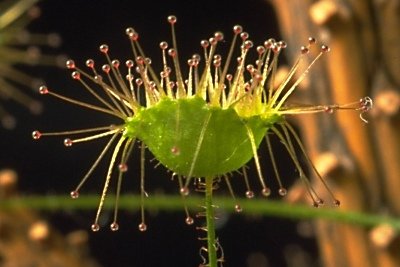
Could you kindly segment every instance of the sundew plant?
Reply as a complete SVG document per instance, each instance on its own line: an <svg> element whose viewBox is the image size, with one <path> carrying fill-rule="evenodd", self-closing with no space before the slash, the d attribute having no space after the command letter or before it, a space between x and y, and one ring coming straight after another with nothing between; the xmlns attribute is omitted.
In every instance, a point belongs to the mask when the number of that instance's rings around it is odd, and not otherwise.
<svg viewBox="0 0 400 267"><path fill-rule="evenodd" d="M17 103L29 109L32 113L37 114L41 112L42 108L40 102L34 99L31 92L23 92L24 88L37 88L39 80L27 74L21 70L20 66L38 66L36 65L53 66L59 62L60 57L44 54L41 52L40 47L57 47L60 43L60 39L58 35L53 33L51 34L31 33L26 29L30 22L40 16L40 9L34 6L39 0L21 0L17 1L9 0L0 2L0 102L5 105L0 105L0 118L2 126L7 129L13 128L16 122L15 118L7 108L10 104Z"/></svg>
<svg viewBox="0 0 400 267"><path fill-rule="evenodd" d="M199 250L202 260L201 266L219 266L224 260L222 245L215 233L215 214L213 196L220 184L224 183L234 199L235 195L230 180L234 172L243 175L247 198L253 198L256 194L250 186L249 179L257 179L261 195L267 197L271 194L270 181L264 178L258 153L261 142L265 139L280 195L285 196L287 191L280 177L269 135L275 134L286 149L298 172L313 206L318 207L325 203L312 186L295 154L298 147L330 196L329 202L336 207L340 204L309 159L297 133L286 120L287 116L309 113L330 113L340 110L356 110L364 122L362 114L372 108L372 100L368 97L346 104L295 106L286 103L310 69L322 55L330 50L326 45L316 47L316 40L311 37L299 51L299 57L281 83L276 85L275 78L279 55L286 46L286 42L269 39L256 48L248 35L239 24L233 27L233 38L228 47L219 51L221 46L225 46L223 33L217 31L210 39L201 41L200 54L195 54L184 63L179 57L175 26L178 19L174 16L169 16L168 21L171 27L172 43L160 41L161 61L154 64L140 44L138 31L128 27L125 32L131 44L133 58L122 62L112 57L112 51L106 43L98 47L107 62L99 68L93 59L86 60L86 70L77 66L73 60L67 60L66 65L72 72L71 76L87 91L93 101L86 101L62 95L44 85L40 87L39 92L79 106L115 117L115 125L101 125L96 128L50 132L33 131L32 135L35 140L45 136L65 136L64 143L65 147L100 138L109 138L108 142L75 189L71 193L71 198L78 198L82 187L102 160L109 156L108 167L97 211L91 229L96 232L100 230L99 219L111 182L116 182L116 192L114 216L110 226L112 231L118 230L118 204L123 176L140 180L141 219L137 229L147 231L144 206L146 194L145 187L146 176L144 167L146 147L152 153L157 161L171 171L173 178L178 181L179 191L183 198L190 197L191 191L200 191L204 196L204 203L199 203L204 209L195 216L206 223L198 229L204 232L206 245ZM129 157L134 149L140 150L140 174L127 174ZM303 58L308 57L310 49L320 49L308 66L302 65ZM255 164L257 178L247 175L246 166ZM187 225L195 224L195 220L185 207ZM254 53L258 59L250 65L246 59L249 53ZM241 207L237 203L235 210L240 213Z"/></svg>

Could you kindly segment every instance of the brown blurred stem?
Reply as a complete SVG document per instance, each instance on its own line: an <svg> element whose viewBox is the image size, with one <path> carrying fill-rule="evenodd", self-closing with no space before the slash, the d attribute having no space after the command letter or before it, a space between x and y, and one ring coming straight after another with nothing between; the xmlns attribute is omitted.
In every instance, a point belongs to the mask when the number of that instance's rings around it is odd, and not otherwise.
<svg viewBox="0 0 400 267"><path fill-rule="evenodd" d="M332 1L328 0L310 1L271 0L276 12L284 39L294 47L300 47L311 35L331 46L331 53L311 71L306 88L300 91L301 101L308 103L348 103L367 95L371 96L377 103L374 114L367 119L371 122L365 126L357 115L344 112L335 114L334 118L307 116L299 120L305 141L312 158L317 162L320 170L332 185L336 195L343 204L341 209L354 211L374 213L387 213L397 217L400 213L400 202L398 191L400 187L400 127L398 111L399 103L399 70L400 8L398 1L391 0L383 1L358 1L354 0ZM376 228L370 233L364 229L350 225L327 222L318 222L316 226L318 230L318 239L324 266L335 267L379 266L388 267L400 266L400 248L397 232L386 231L386 227ZM288 50L289 61L293 61L299 53L293 50ZM336 165L329 164L324 156L329 151ZM381 242L385 237L387 242Z"/></svg>

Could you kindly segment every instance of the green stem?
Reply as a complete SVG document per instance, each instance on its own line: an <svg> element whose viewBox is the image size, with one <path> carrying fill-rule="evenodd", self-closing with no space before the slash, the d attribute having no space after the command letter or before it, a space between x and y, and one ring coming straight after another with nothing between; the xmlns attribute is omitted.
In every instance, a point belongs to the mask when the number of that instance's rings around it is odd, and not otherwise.
<svg viewBox="0 0 400 267"><path fill-rule="evenodd" d="M220 208L233 213L235 204L239 203L243 209L241 215L254 215L285 218L296 220L305 219L320 219L344 223L366 227L373 227L382 224L388 224L396 230L400 232L400 219L389 214L382 214L354 211L345 211L340 208L331 208L327 207L317 208L311 207L311 205L286 203L282 200L273 200L262 198L247 199L245 198L238 198L234 200L230 197L215 196L213 200ZM0 211L5 210L11 210L27 208L31 209L47 211L74 210L92 210L97 207L99 195L83 195L76 199L72 199L66 195L54 195L38 196L32 195L30 196L23 196L0 199ZM171 195L167 195L157 194L146 199L146 210L153 211L178 212L182 211L182 199L179 194ZM133 211L140 208L140 195L124 194L119 198L119 209L123 209ZM204 197L196 196L194 194L184 200L189 210L198 211L200 203L204 201ZM104 209L112 210L114 206L115 197L111 193L107 198L104 204Z"/></svg>
<svg viewBox="0 0 400 267"><path fill-rule="evenodd" d="M213 177L205 177L205 201L207 230L207 235L208 257L209 260L208 265L210 267L217 267L216 243L215 236L215 221L214 223L215 218L213 200Z"/></svg>

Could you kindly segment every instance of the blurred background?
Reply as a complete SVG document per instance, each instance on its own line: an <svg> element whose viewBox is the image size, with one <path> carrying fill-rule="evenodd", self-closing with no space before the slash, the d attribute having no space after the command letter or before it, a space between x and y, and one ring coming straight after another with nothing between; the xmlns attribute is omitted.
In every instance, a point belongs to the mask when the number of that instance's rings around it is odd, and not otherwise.
<svg viewBox="0 0 400 267"><path fill-rule="evenodd" d="M223 31L229 45L233 26L240 23L250 35L250 39L259 44L270 38L283 39L288 43L287 58L280 61L284 64L294 62L300 48L310 35L331 46L332 52L317 64L301 87L295 101L308 104L347 103L369 95L378 101L376 111L366 118L371 122L364 126L357 114L305 117L296 121L308 149L320 172L328 178L330 185L343 204L343 209L394 216L400 213L397 194L400 188L399 123L398 63L400 50L395 46L399 37L399 7L388 0L379 4L329 1L275 1L253 0L239 2L225 1L145 1L138 3L131 1L85 1L71 0L67 2L55 1L39 1L40 15L26 25L28 33L58 34L62 40L59 46L39 45L41 54L54 56L47 66L26 62L12 63L17 69L33 77L34 89L8 81L41 103L42 108L32 109L38 114L5 98L0 104L17 120L13 129L1 128L0 169L12 169L18 173L18 195L64 195L69 199L69 193L78 183L104 146L104 139L65 148L61 138L46 138L36 143L31 137L32 130L58 131L92 127L114 123L113 118L36 94L37 86L42 80L51 90L76 98L87 97L80 85L71 79L69 71L55 66L64 56L74 59L78 66L84 66L86 59L92 58L104 64L104 59L98 50L99 44L108 43L112 57L125 61L133 56L124 30L130 25L139 32L141 45L156 67L160 60L159 41L170 40L170 28L165 18L173 13L179 19L176 28L181 61L200 51L200 40L206 39L216 31ZM329 222L292 220L269 217L236 215L222 212L218 234L225 252L226 266L268 267L273 266L299 267L304 266L399 266L399 242L396 231L389 227L368 229ZM27 216L4 211L0 214L0 263L13 255L4 248L4 232L10 232L1 223L28 220L33 225L39 218L50 224L60 242L78 243L85 252L75 257L85 257L94 266L194 266L200 262L198 250L202 244L197 238L199 234L194 227L186 226L184 212L153 212L147 215L148 231L142 233L137 230L140 215L138 210L120 210L120 231L110 232L107 225L112 219L112 212L106 212L102 219L106 227L97 233L88 232L94 218L96 207L89 211L60 210ZM159 194L177 194L177 185L163 167L154 168L155 161L147 163L146 182L150 197ZM302 190L295 181L297 173L284 149L276 141L274 147L287 186L293 185L287 199L294 202L304 202ZM101 194L107 163L100 165L80 194ZM125 179L122 193L139 193L138 182ZM130 163L129 173L139 173L138 153L134 153ZM245 190L243 180L239 177L240 182L232 182L239 193ZM265 163L265 175L272 175L270 163ZM3 1L3 8L8 4L27 1ZM21 50L33 49L31 45L18 46ZM374 233L386 242L374 241ZM8 28L0 28L0 37ZM3 69L0 78L7 78ZM389 24L392 31L385 31Z"/></svg>

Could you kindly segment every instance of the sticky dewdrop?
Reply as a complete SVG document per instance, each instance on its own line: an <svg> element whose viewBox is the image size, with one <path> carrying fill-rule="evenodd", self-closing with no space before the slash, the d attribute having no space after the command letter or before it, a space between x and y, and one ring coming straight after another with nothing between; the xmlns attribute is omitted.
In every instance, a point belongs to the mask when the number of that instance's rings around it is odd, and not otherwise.
<svg viewBox="0 0 400 267"><path fill-rule="evenodd" d="M81 84L98 104L92 104L56 93L45 86L39 87L40 94L53 96L67 102L114 116L117 120L114 125L95 128L60 132L45 132L35 131L31 134L35 140L45 136L67 136L63 144L68 147L79 143L101 138L110 138L108 142L79 184L71 193L71 198L78 198L80 189L109 150L113 150L93 226L92 231L100 230L99 219L110 182L115 174L117 178L116 200L113 220L110 226L112 231L119 230L117 215L122 176L129 170L127 162L134 147L140 150L141 158L140 163L141 221L138 227L141 232L147 229L144 210L145 186L144 155L147 147L156 159L177 177L180 192L183 197L189 196L193 180L197 191L213 191L220 180L225 182L231 195L235 198L230 181L230 173L239 170L243 175L247 199L256 196L251 188L245 166L254 160L263 197L272 193L267 181L264 177L257 152L261 142L264 138L279 187L277 191L282 197L288 193L281 180L270 142L269 133L274 133L281 141L295 165L311 199L314 206L321 206L324 202L313 188L296 156L294 147L298 146L309 164L330 195L335 206L340 204L310 161L298 136L292 127L285 119L286 115L294 115L306 113L330 113L341 110L358 110L361 120L366 121L362 115L372 107L372 100L368 97L345 105L285 106L287 101L315 63L329 48L323 44L318 54L305 69L301 69L300 63L316 45L315 38L309 38L307 45L300 48L299 57L279 87L274 87L274 79L280 53L286 46L286 42L270 39L255 48L247 33L239 25L233 26L233 38L225 60L217 51L225 36L218 31L209 39L200 42L204 55L195 54L184 64L180 61L175 33L176 16L169 16L168 21L171 27L172 46L165 41L160 42L161 61L155 65L139 44L139 34L132 28L125 29L134 57L123 63L111 57L111 50L105 43L98 48L108 62L99 68L91 58L86 61L87 71L77 66L73 60L67 60L66 65L72 72L71 77ZM246 57L250 52L258 54L255 64L247 64ZM185 206L186 224L193 224L193 220ZM241 207L237 204L234 209L240 213Z"/></svg>

